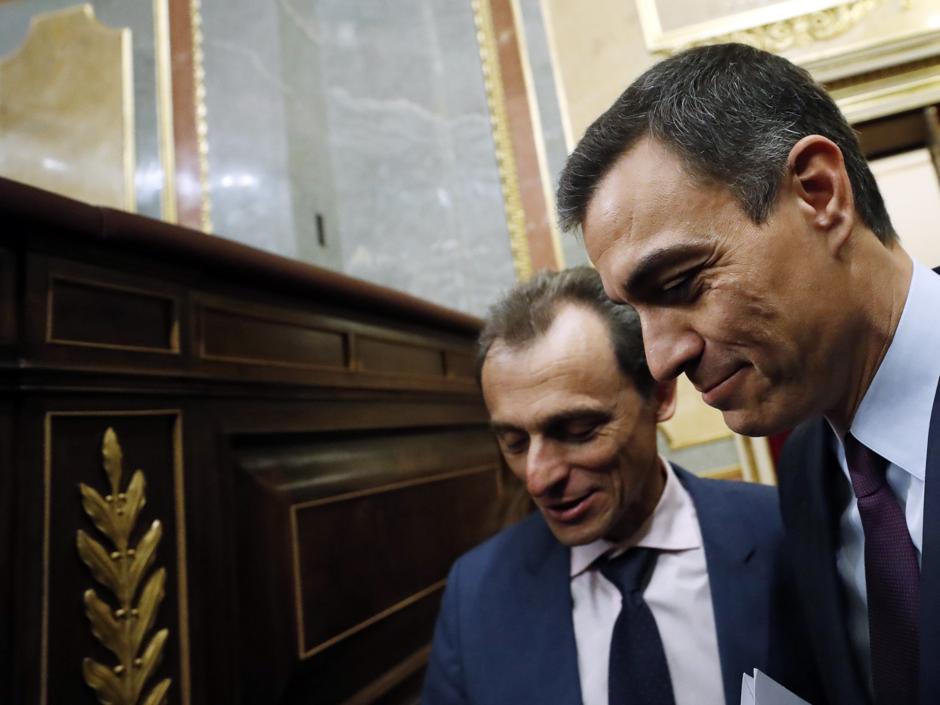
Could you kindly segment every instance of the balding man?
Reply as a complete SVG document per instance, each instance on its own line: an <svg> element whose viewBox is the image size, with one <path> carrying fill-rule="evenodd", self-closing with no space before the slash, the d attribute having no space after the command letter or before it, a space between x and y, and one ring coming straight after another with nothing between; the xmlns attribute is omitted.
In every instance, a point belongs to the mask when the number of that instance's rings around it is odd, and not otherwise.
<svg viewBox="0 0 940 705"><path fill-rule="evenodd" d="M786 603L781 552L782 534L775 493L768 487L698 478L657 455L656 424L671 417L675 404L675 383L655 383L646 367L638 318L632 310L608 302L596 271L585 267L554 274L545 272L517 287L493 308L480 339L481 383L492 426L509 469L522 481L538 511L458 560L450 574L434 640L424 695L424 705L503 705L515 703L607 705L627 702L642 705L737 705L743 673L756 667L794 688L796 675L786 669L783 659L800 654L791 632L796 624Z"/></svg>

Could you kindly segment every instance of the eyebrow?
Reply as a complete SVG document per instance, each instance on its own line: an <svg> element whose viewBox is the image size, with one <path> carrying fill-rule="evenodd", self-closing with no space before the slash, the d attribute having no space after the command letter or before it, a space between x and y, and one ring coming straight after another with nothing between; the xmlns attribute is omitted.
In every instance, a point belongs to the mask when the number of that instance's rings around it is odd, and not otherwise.
<svg viewBox="0 0 940 705"><path fill-rule="evenodd" d="M577 407L546 417L537 424L537 428L541 431L550 431L571 422L586 419L608 420L614 415L611 409L593 407ZM524 431L519 427L512 424L500 422L494 422L490 424L491 430L496 434L509 432Z"/></svg>
<svg viewBox="0 0 940 705"><path fill-rule="evenodd" d="M692 242L659 248L648 253L641 258L631 272L624 286L626 292L635 294L651 287L653 281L661 271L674 265L690 259L694 256L703 254L708 251L709 245L705 242Z"/></svg>

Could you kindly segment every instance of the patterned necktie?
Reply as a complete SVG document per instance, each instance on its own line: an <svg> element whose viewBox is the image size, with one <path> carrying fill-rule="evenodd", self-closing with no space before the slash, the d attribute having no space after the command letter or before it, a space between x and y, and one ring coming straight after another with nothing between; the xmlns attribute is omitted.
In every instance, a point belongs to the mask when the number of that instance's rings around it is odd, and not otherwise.
<svg viewBox="0 0 940 705"><path fill-rule="evenodd" d="M610 705L675 705L670 675L659 632L652 613L642 595L657 558L657 551L647 548L632 548L622 555L599 564L601 573L620 590L622 601L621 609L614 626L610 650L608 691Z"/></svg>
<svg viewBox="0 0 940 705"><path fill-rule="evenodd" d="M865 563L873 685L877 705L914 705L917 701L919 652L920 574L916 551L911 539L903 512L886 479L887 461L863 445L850 434L845 439L846 459L861 518L865 541Z"/></svg>

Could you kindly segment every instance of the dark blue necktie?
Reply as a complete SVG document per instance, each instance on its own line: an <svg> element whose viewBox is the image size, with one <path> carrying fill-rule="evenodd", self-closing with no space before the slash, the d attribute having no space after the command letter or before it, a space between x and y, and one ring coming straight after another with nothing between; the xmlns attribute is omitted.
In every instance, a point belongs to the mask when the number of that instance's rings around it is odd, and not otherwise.
<svg viewBox="0 0 940 705"><path fill-rule="evenodd" d="M919 654L920 575L917 557L901 507L886 480L887 461L863 445L850 434L845 439L846 460L857 501L865 538L865 564L873 686L877 705L915 705L917 701Z"/></svg>
<svg viewBox="0 0 940 705"><path fill-rule="evenodd" d="M654 549L633 547L620 556L602 562L599 567L602 574L620 590L622 601L621 610L615 623L611 641L608 679L609 705L674 705L672 685L659 631L651 611L643 598L643 590L648 582L658 555Z"/></svg>

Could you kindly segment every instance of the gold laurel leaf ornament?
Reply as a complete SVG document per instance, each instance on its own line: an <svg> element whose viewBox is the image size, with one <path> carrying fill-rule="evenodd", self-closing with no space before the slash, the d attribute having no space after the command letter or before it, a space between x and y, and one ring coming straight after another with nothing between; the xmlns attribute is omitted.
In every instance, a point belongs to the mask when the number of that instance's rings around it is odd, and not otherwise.
<svg viewBox="0 0 940 705"><path fill-rule="evenodd" d="M140 700L148 682L161 662L169 630L161 629L152 636L142 652L141 648L154 624L165 594L166 569L160 568L145 580L147 571L155 561L157 548L162 537L162 524L158 519L154 521L135 546L131 546L131 536L145 502L146 481L142 470L135 471L126 489L122 489L123 453L116 433L109 427L105 432L102 444L102 466L110 484L110 492L104 496L90 486L80 483L82 506L95 526L111 546L110 550L100 541L79 529L76 539L78 553L96 581L109 591L114 603L101 598L92 588L84 592L85 611L93 634L117 659L116 665L108 666L89 658L83 659L82 670L85 681L95 692L101 705L165 705L172 679L162 679Z"/></svg>

